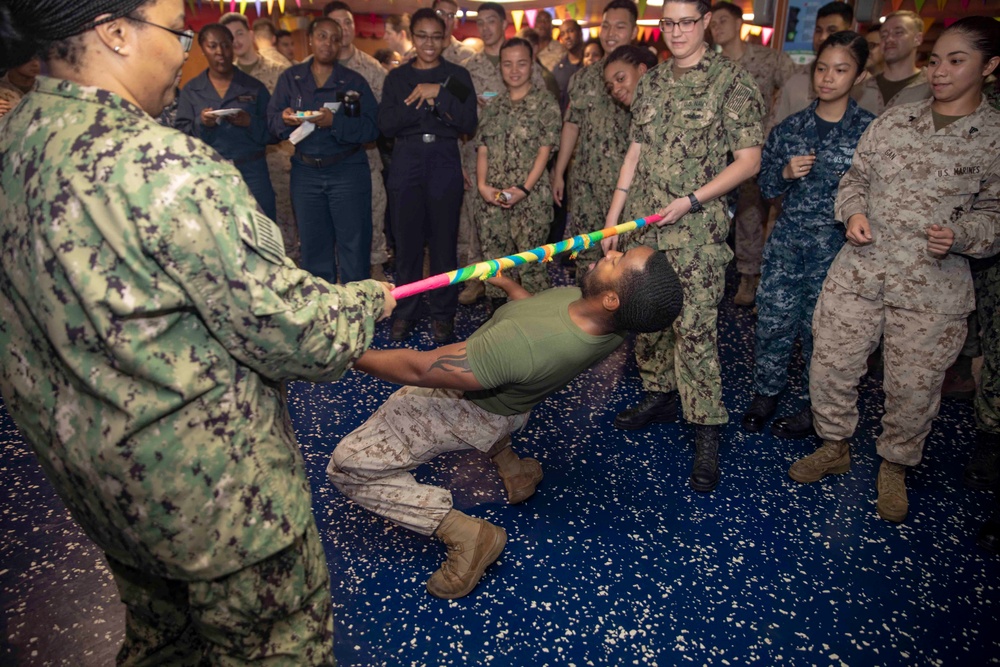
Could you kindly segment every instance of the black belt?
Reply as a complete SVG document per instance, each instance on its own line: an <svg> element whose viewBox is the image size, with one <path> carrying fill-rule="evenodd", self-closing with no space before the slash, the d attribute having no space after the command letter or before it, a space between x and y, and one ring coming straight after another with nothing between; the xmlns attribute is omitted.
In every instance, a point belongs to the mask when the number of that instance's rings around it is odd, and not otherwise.
<svg viewBox="0 0 1000 667"><path fill-rule="evenodd" d="M363 145L357 145L352 148L336 155L319 157L317 156L310 156L297 152L295 153L295 157L301 161L304 165L316 168L322 168L332 166L341 162L352 156L362 150Z"/></svg>
<svg viewBox="0 0 1000 667"><path fill-rule="evenodd" d="M450 138L448 137L432 134L415 134L411 135L400 136L395 139L398 141L404 142L427 143L433 143L439 140L445 140Z"/></svg>
<svg viewBox="0 0 1000 667"><path fill-rule="evenodd" d="M266 157L266 151L260 151L250 155L235 159L231 160L232 164L235 166L243 165Z"/></svg>

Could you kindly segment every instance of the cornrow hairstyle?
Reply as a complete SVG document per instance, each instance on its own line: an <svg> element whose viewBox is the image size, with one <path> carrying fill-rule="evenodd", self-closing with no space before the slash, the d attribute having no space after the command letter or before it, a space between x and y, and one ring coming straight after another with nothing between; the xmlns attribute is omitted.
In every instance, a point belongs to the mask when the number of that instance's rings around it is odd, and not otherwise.
<svg viewBox="0 0 1000 667"><path fill-rule="evenodd" d="M619 277L615 290L619 298L620 305L612 318L617 329L644 333L650 333L662 330L670 326L680 313L683 303L683 293L678 276L664 254L657 251L649 256L642 270L629 270Z"/></svg>

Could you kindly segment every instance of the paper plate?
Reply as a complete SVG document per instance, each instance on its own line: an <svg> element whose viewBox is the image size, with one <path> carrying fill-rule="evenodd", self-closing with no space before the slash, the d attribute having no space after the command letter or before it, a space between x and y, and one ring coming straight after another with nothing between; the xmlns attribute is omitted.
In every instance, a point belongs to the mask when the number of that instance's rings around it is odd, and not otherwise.
<svg viewBox="0 0 1000 667"><path fill-rule="evenodd" d="M228 108L224 109L220 109L207 112L211 115L217 117L224 117L237 114L241 111L241 109L235 108Z"/></svg>
<svg viewBox="0 0 1000 667"><path fill-rule="evenodd" d="M323 116L322 112L316 111L300 111L295 113L295 116L300 119L307 121L313 121L318 119Z"/></svg>

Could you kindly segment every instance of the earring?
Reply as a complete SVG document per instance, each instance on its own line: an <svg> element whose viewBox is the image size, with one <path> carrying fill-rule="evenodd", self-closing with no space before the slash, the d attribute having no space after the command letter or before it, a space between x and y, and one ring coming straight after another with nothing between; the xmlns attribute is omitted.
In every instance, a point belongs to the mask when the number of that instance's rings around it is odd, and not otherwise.
<svg viewBox="0 0 1000 667"><path fill-rule="evenodd" d="M120 52L121 48L120 46L115 46L114 49L115 52L118 53Z"/></svg>

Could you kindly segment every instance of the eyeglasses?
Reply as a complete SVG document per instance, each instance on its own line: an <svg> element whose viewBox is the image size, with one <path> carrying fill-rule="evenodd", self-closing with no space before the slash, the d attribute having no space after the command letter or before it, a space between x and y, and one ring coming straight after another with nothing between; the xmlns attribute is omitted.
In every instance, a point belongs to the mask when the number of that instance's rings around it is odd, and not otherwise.
<svg viewBox="0 0 1000 667"><path fill-rule="evenodd" d="M443 34L436 33L434 34L418 33L414 33L413 38L415 42L441 42L444 38Z"/></svg>
<svg viewBox="0 0 1000 667"><path fill-rule="evenodd" d="M704 18L703 14L696 19L682 19L676 22L668 19L660 19L659 26L662 31L668 33L672 33L675 26L679 27L682 32L687 33L692 32L696 24Z"/></svg>
<svg viewBox="0 0 1000 667"><path fill-rule="evenodd" d="M189 52L192 47L194 41L195 35L194 31L190 30L179 31L154 23L141 19L129 16L128 19L137 22L153 26L171 33L177 36L185 53Z"/></svg>
<svg viewBox="0 0 1000 667"><path fill-rule="evenodd" d="M454 20L457 14L454 12L446 12L440 9L435 10L435 12L438 16L445 20Z"/></svg>

